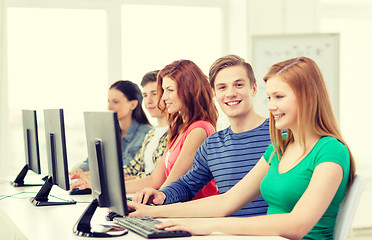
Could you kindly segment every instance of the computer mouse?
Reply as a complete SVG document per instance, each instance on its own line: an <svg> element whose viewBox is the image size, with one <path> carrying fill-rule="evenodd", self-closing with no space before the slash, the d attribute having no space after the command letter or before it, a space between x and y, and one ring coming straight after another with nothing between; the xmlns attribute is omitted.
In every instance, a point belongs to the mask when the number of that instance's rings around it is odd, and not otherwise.
<svg viewBox="0 0 372 240"><path fill-rule="evenodd" d="M93 193L91 192L93 191L89 188L82 189L82 190L78 188L74 188L70 191L70 195L85 195Z"/></svg>
<svg viewBox="0 0 372 240"><path fill-rule="evenodd" d="M106 218L107 221L114 221L112 220L116 217L123 217L123 216L119 214L114 212L111 212L107 214L105 218Z"/></svg>

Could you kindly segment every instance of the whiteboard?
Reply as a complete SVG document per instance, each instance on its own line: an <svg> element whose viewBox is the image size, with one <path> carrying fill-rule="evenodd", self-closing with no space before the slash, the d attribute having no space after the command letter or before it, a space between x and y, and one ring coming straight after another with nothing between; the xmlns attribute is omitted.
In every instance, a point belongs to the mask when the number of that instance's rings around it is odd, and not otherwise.
<svg viewBox="0 0 372 240"><path fill-rule="evenodd" d="M296 57L303 56L313 59L318 65L321 71L327 87L331 102L336 118L339 119L339 33L320 33L318 34L301 34L279 35L260 35L252 36L252 66L254 70L257 82L258 92L255 98L255 108L257 112L263 116L268 117L269 113L267 109L267 102L268 102L265 85L263 78L271 66L276 63L285 60Z"/></svg>

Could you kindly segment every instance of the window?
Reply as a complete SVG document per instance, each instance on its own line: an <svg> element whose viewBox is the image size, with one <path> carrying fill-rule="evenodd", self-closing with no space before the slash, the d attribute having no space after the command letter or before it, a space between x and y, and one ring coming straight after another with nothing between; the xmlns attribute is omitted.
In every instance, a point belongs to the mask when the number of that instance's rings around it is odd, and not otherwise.
<svg viewBox="0 0 372 240"><path fill-rule="evenodd" d="M8 85L10 128L10 158L15 160L19 165L13 166L17 172L24 163L24 154L21 109L36 109L38 117L40 150L41 161L45 160L45 140L43 122L43 109L54 108L63 108L65 112L66 136L67 145L72 146L67 149L69 158L79 162L86 157L85 136L83 121L83 111L90 110L105 110L107 99L107 70L106 27L106 12L102 10L72 9L28 8L7 8L8 75ZM42 162L42 169L46 170L46 164Z"/></svg>
<svg viewBox="0 0 372 240"><path fill-rule="evenodd" d="M131 5L127 4L122 6L122 25L123 77L140 82L144 74L149 71L162 68L175 60L182 59L188 59L194 61L207 75L210 66L214 60L221 56L222 49L221 45L221 9L216 7L192 7L170 6L142 5Z"/></svg>
<svg viewBox="0 0 372 240"><path fill-rule="evenodd" d="M213 61L221 56L222 52L222 46L221 9L217 7L207 7L146 5L124 4L122 7L122 45L123 79L128 79L139 84L144 74L152 70L161 69L175 60L184 59L191 60L197 64L208 77L209 68ZM155 119L149 118L154 123Z"/></svg>
<svg viewBox="0 0 372 240"><path fill-rule="evenodd" d="M223 41L222 6L225 1L187 1L174 3L166 0L153 2L145 0L132 1L128 0L87 1L83 0L66 1L58 0L52 2L45 0L25 1L5 1L4 8L6 13L7 67L7 78L9 110L9 127L8 155L14 162L1 162L1 166L9 169L12 175L19 171L24 163L24 154L21 109L36 109L38 115L40 148L42 171L46 173L45 139L43 125L43 110L51 108L63 108L65 112L67 151L70 167L87 157L85 138L83 112L90 110L106 110L107 102L107 89L109 84L121 78L131 80L139 84L144 74L149 71L161 68L175 60L183 58L193 60L207 74L211 63L223 53Z"/></svg>

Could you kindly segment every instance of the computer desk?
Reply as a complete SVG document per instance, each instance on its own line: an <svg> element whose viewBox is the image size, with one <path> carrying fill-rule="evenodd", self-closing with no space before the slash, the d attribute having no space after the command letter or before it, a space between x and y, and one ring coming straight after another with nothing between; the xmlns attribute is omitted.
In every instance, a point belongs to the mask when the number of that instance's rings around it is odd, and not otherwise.
<svg viewBox="0 0 372 240"><path fill-rule="evenodd" d="M72 228L92 199L91 195L72 196L55 185L50 194L63 199L73 199L79 203L72 205L36 207L30 203L29 198L35 196L40 187L21 187L15 188L10 185L9 181L2 181L0 184L0 216L0 239L29 240L67 240L72 239L76 240L93 239L98 239L77 236L72 232ZM285 238L268 236L267 237L249 236L242 236L228 235L220 233L213 233L212 235L206 236L194 236L186 238L174 238L177 239L189 239L212 240L216 239L224 240L228 239L235 240L252 240L283 239ZM105 214L107 214L107 209L103 208L98 208L92 220L92 226L96 226L107 223L104 219ZM143 240L144 238L130 231L127 235L113 238L99 238L102 239L118 239ZM14 196L2 199L4 195L12 195ZM49 200L54 201L55 200L52 196Z"/></svg>

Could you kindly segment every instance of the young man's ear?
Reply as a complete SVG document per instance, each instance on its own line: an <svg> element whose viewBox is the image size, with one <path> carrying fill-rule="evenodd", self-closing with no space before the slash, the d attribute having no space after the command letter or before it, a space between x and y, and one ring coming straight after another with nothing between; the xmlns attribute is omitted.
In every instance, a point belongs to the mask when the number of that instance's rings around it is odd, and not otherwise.
<svg viewBox="0 0 372 240"><path fill-rule="evenodd" d="M257 85L255 82L253 86L252 87L253 91L253 95L254 97L257 93Z"/></svg>
<svg viewBox="0 0 372 240"><path fill-rule="evenodd" d="M138 104L138 100L132 100L130 104L130 108L132 111L136 108Z"/></svg>

